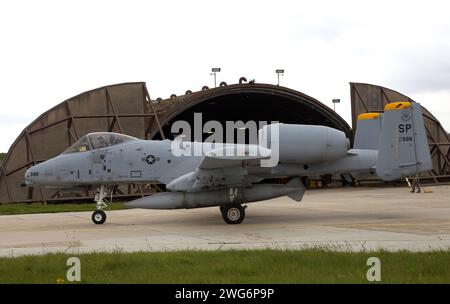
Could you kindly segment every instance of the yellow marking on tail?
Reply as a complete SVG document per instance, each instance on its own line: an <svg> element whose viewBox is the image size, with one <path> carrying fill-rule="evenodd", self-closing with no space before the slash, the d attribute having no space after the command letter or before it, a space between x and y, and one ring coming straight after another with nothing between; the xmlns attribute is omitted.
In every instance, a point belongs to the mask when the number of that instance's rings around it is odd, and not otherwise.
<svg viewBox="0 0 450 304"><path fill-rule="evenodd" d="M411 102L395 102L387 104L386 105L384 109L386 111L390 110L405 109L410 108L412 106Z"/></svg>
<svg viewBox="0 0 450 304"><path fill-rule="evenodd" d="M364 120L371 119L375 119L380 117L380 113L363 113L359 115L358 116L357 120Z"/></svg>

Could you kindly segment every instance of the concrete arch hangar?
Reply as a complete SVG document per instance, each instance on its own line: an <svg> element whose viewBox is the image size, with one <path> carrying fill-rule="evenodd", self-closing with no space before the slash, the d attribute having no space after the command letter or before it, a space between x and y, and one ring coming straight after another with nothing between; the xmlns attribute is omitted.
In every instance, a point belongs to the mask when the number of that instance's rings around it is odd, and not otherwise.
<svg viewBox="0 0 450 304"><path fill-rule="evenodd" d="M170 128L173 121L184 120L193 123L194 113L202 113L203 121L216 120L220 122L231 121L275 121L287 123L325 125L341 130L350 138L351 129L344 119L319 101L303 93L277 85L253 83L241 78L238 84L227 85L223 81L218 88L209 88L205 85L201 90L194 92L188 89L185 94L180 96L173 94L166 100L159 98L151 99L145 83L139 82L110 85L85 92L64 101L39 116L24 129L10 148L6 157L0 168L0 203L20 202L91 200L94 194L93 189L83 189L67 192L51 189L21 187L25 171L32 166L60 154L85 134L93 132L115 132L148 139L171 138ZM150 194L160 190L157 185L118 185L114 196L123 199L129 199Z"/></svg>

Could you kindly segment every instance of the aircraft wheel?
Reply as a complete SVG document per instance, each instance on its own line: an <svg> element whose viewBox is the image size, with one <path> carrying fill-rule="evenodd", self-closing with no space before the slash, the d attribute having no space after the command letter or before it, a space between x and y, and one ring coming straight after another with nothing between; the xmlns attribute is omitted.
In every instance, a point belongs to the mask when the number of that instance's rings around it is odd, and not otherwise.
<svg viewBox="0 0 450 304"><path fill-rule="evenodd" d="M102 210L99 209L99 210L94 211L92 215L92 221L96 224L103 224L106 220L106 213Z"/></svg>
<svg viewBox="0 0 450 304"><path fill-rule="evenodd" d="M228 224L241 224L245 217L245 209L242 205L238 204L239 205L223 206L220 208L224 221Z"/></svg>

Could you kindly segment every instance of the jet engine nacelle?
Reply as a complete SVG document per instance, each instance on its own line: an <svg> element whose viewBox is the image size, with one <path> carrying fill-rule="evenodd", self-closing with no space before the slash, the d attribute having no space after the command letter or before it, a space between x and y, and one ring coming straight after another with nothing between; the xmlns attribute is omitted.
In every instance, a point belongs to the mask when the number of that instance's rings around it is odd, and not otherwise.
<svg viewBox="0 0 450 304"><path fill-rule="evenodd" d="M308 164L331 161L341 158L346 156L350 145L348 140L343 132L332 128L323 126L307 125L285 124L276 124L266 125L259 130L259 144L264 147L272 149L272 157L278 150L279 160L280 163L295 163Z"/></svg>

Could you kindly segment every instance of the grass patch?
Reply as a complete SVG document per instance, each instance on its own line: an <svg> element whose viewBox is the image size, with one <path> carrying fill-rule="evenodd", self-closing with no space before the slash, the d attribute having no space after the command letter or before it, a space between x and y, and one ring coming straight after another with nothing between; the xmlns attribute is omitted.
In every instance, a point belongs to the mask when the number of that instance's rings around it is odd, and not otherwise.
<svg viewBox="0 0 450 304"><path fill-rule="evenodd" d="M98 253L77 255L81 261L81 283L367 283L366 273L369 267L365 263L369 257L374 256L381 259L381 283L450 283L450 251L440 251L419 253L405 252L388 252L384 251L351 253L352 252L334 252L316 249L309 249L300 251L282 250L249 250L212 252L206 251L152 252L124 253ZM51 254L42 256L29 256L14 258L0 258L0 283L55 283L58 278L66 278L66 259L74 255L58 254Z"/></svg>
<svg viewBox="0 0 450 304"><path fill-rule="evenodd" d="M21 203L16 204L8 204L0 205L0 215L26 214L39 213L47 213L68 212L91 211L95 210L95 203L71 204L49 204L45 205L37 203L29 204ZM118 202L111 205L111 210L119 210L123 209L123 203Z"/></svg>

